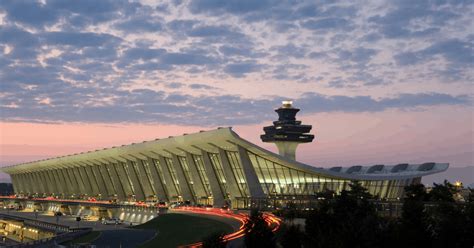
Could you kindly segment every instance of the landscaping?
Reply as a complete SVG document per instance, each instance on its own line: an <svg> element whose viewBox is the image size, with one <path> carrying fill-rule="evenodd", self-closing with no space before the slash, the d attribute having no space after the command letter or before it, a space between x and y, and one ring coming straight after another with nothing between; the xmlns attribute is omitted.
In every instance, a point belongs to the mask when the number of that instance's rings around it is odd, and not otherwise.
<svg viewBox="0 0 474 248"><path fill-rule="evenodd" d="M141 247L176 247L180 245L192 244L201 241L212 233L231 233L233 230L231 226L222 222L204 217L194 216L183 214L170 213L168 214L161 215L157 218L138 226L132 227L138 229L150 229L157 230L158 234L151 240L142 245Z"/></svg>

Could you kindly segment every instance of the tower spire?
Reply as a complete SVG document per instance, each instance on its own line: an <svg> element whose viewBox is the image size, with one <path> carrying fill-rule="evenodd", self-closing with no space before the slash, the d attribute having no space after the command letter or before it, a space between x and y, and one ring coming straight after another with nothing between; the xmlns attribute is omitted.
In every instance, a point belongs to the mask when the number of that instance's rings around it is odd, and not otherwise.
<svg viewBox="0 0 474 248"><path fill-rule="evenodd" d="M301 143L309 143L314 139L314 135L308 133L312 130L312 125L302 125L300 121L296 120L296 114L301 110L293 107L293 101L287 100L282 102L282 106L274 111L277 112L279 117L277 121L274 121L272 126L267 126L263 128L265 133L260 136L263 142L275 143L279 151L280 155L290 159L295 160L295 154L297 146Z"/></svg>

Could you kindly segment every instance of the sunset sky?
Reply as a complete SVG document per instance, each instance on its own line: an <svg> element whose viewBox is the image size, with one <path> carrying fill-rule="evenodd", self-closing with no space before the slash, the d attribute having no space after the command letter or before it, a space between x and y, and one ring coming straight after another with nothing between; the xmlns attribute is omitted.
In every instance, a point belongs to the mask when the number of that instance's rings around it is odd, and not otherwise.
<svg viewBox="0 0 474 248"><path fill-rule="evenodd" d="M314 143L299 146L297 159L315 166L390 164L409 162L449 162L454 167L474 165L473 81L474 45L474 1L308 1L252 0L138 1L100 0L63 1L1 0L0 5L0 166L9 165L49 157L212 129L221 126L232 126L240 136L273 151L275 146L259 141L263 126L278 118L273 109L279 107L281 100L292 99L301 112L298 116L304 123L313 125Z"/></svg>

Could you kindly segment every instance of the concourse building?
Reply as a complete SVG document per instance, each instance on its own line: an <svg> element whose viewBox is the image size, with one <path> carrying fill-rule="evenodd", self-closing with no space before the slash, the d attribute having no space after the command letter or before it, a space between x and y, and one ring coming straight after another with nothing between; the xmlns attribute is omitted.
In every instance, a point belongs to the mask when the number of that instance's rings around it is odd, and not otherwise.
<svg viewBox="0 0 474 248"><path fill-rule="evenodd" d="M271 202L276 205L283 205L289 201L304 203L314 198L318 193L329 190L337 193L348 188L350 181L359 181L373 195L382 199L394 199L402 197L404 187L414 183L420 183L423 176L444 171L448 168L448 164L430 162L419 164L402 163L394 165L375 164L375 165L323 168L298 162L295 158L296 145L311 142L315 136L310 134L311 126L302 124L294 118L299 109L294 108L288 100L276 111L280 118L270 126L264 128L264 133L261 137L264 142L274 142L278 147L280 155L264 149L242 138L230 128L218 128L214 130L148 141L26 163L0 168L11 177L15 194L19 196L36 198L52 197L58 199L93 199L125 203L140 201L173 203L180 202L236 208L247 208Z"/></svg>

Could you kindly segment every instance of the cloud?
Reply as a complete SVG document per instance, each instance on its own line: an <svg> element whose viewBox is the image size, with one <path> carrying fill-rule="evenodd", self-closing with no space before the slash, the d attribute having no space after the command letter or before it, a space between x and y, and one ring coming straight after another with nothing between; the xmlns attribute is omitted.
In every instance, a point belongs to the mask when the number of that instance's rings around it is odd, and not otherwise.
<svg viewBox="0 0 474 248"><path fill-rule="evenodd" d="M246 74L259 71L263 66L259 64L254 61L248 61L246 62L242 62L229 64L225 66L224 71L236 77L241 77L245 75Z"/></svg>
<svg viewBox="0 0 474 248"><path fill-rule="evenodd" d="M350 23L348 20L341 18L337 18L333 17L331 18L327 18L316 20L309 20L303 23L302 22L302 27L313 30L317 30L336 29L349 29L350 27Z"/></svg>
<svg viewBox="0 0 474 248"><path fill-rule="evenodd" d="M441 41L421 50L413 52L404 52L396 55L395 58L398 64L403 65L409 65L414 64L425 61L431 58L436 55L440 55L444 57L448 62L455 64L458 66L468 66L474 64L474 51L472 42L466 42L456 39Z"/></svg>
<svg viewBox="0 0 474 248"><path fill-rule="evenodd" d="M268 111L268 106L278 104L282 90L274 85L284 81L290 96L301 96L299 100L308 111L382 111L388 108L412 108L442 104L465 104L472 97L458 94L471 91L474 34L470 26L472 3L460 1L403 1L369 2L364 5L340 1L311 1L241 0L219 1L215 0L173 1L152 5L127 0L81 1L47 0L42 1L5 0L0 2L0 100L2 120L62 121L109 122L156 122L190 124L183 116L199 117L194 113L202 113L211 117L195 122L203 125L252 123L267 117L261 114ZM253 89L235 86L243 83L257 83L266 91L252 92L252 98L241 97ZM403 92L413 92L406 85L417 85L418 92L408 96ZM333 96L308 93L313 91L332 92ZM48 105L40 104L41 99L49 99ZM367 92L374 92L369 96L359 96ZM449 83L453 86L446 90L445 83Z"/></svg>
<svg viewBox="0 0 474 248"><path fill-rule="evenodd" d="M121 39L109 34L96 33L86 32L79 33L75 32L46 32L43 37L46 44L53 45L65 45L79 47L92 47L103 46L109 42L114 43L118 43Z"/></svg>
<svg viewBox="0 0 474 248"><path fill-rule="evenodd" d="M213 126L258 123L269 118L275 117L269 108L278 104L284 97L275 97L268 99L250 99L235 95L205 96L194 96L177 93L168 94L162 91L144 90L122 91L110 90L101 97L116 96L114 102L101 105L86 104L96 97L89 96L90 92L75 88L67 90L63 93L48 97L49 105L41 105L37 104L43 97L36 102L32 100L28 102L16 102L17 96L11 96L3 101L13 103L18 107L6 107L5 103L0 107L5 121L32 121L55 122L73 121L88 122L104 122L108 123L121 122L140 122ZM305 113L338 112L374 112L381 111L391 108L407 109L440 105L467 105L472 103L471 99L465 95L456 96L436 93L402 94L394 97L375 99L369 96L356 96L352 97L339 95L330 96L312 93L306 93L297 99L298 107L304 109ZM34 90L30 92L22 92L21 95L37 95ZM77 96L71 100L71 94ZM81 104L76 106L76 102Z"/></svg>

